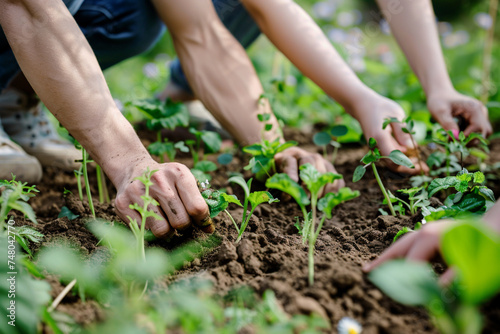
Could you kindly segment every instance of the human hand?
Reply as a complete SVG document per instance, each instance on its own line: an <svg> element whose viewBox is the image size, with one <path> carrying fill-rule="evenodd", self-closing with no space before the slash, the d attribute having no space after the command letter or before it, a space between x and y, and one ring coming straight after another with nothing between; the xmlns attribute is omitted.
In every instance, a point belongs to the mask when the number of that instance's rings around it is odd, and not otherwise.
<svg viewBox="0 0 500 334"><path fill-rule="evenodd" d="M148 166L150 170L158 170L150 177L154 184L149 188L149 194L161 205L148 208L164 219L160 220L148 218L146 227L150 229L156 237L167 237L172 235L176 229L181 230L190 226L192 221L207 233L212 233L214 229L207 205L201 195L194 177L186 166L176 163L159 164L153 161L141 164L122 185L117 187L117 195L115 203L117 213L124 221L129 222L128 216L140 223L141 218L138 212L129 208L129 204L136 203L142 206L142 200L140 196L144 195L144 186L139 180L135 180Z"/></svg>
<svg viewBox="0 0 500 334"><path fill-rule="evenodd" d="M440 252L440 243L443 233L449 229L456 222L451 220L443 220L443 221L427 224L417 231L408 233L387 249L375 260L363 266L363 271L369 272L385 262L399 258L405 258L410 261L429 261ZM453 276L453 272L449 269L441 278L441 282L448 282Z"/></svg>
<svg viewBox="0 0 500 334"><path fill-rule="evenodd" d="M492 134L492 127L489 121L487 108L479 101L470 97L461 94L454 90L447 93L437 92L429 95L427 101L428 108L433 117L438 121L445 130L459 130L458 124L454 121L453 117L461 117L468 124L464 131L465 137L474 132L481 133L485 138Z"/></svg>
<svg viewBox="0 0 500 334"><path fill-rule="evenodd" d="M325 173L329 172L338 173L331 163L323 158L319 153L312 153L298 147L291 147L275 155L276 166L278 170L289 175L294 181L299 182L299 167L308 163L312 165L321 173ZM322 193L325 194L331 192L337 192L340 188L345 187L345 183L343 179L338 179L334 183L326 185Z"/></svg>
<svg viewBox="0 0 500 334"><path fill-rule="evenodd" d="M399 150L404 153L408 153L415 148L409 134L402 132L403 125L399 123L392 123L383 130L384 120L388 118L396 118L402 122L406 117L405 112L396 102L376 94L373 94L360 101L355 105L353 110L348 110L359 122L366 138L372 138L376 139L379 149L382 155L387 156L394 150ZM391 170L398 172L415 175L421 173L421 169L425 174L430 170L425 163L419 164L417 156L409 156L415 167L413 169L403 166L397 165L388 161L387 164Z"/></svg>

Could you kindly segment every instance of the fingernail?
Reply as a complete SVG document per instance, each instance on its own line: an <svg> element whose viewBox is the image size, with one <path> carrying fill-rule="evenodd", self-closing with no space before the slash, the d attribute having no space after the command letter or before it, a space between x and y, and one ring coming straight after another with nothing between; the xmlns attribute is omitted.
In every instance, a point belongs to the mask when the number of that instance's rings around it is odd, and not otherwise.
<svg viewBox="0 0 500 334"><path fill-rule="evenodd" d="M213 234L215 230L215 228L213 224L210 224L210 225L203 227L199 228L202 229L200 230L207 234Z"/></svg>
<svg viewBox="0 0 500 334"><path fill-rule="evenodd" d="M213 223L212 218L211 220L210 216L208 216L200 222L199 225L200 226L204 227L205 226L212 225Z"/></svg>

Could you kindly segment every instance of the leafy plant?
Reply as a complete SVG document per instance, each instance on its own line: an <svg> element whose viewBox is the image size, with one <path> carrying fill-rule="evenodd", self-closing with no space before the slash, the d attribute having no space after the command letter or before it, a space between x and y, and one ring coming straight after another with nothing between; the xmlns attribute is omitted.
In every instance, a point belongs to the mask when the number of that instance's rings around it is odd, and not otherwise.
<svg viewBox="0 0 500 334"><path fill-rule="evenodd" d="M186 146L184 141L180 141L175 143L171 142L166 138L161 141L161 134L156 142L152 143L148 146L148 150L150 154L160 157L160 163L165 163L165 155L167 156L169 161L172 162L174 161L178 151L186 153L189 152L189 148Z"/></svg>
<svg viewBox="0 0 500 334"><path fill-rule="evenodd" d="M394 209L390 198L382 182L378 173L375 163L380 161L381 159L386 158L390 159L393 162L398 165L401 165L410 168L414 167L410 159L399 150L395 150L390 153L389 156L382 156L377 146L377 142L374 138L370 138L368 143L369 145L369 151L360 161L365 165L360 165L355 169L353 177L353 182L358 182L363 177L366 172L366 168L367 168L371 165L374 174L378 184L383 194L392 215L395 216L396 214Z"/></svg>
<svg viewBox="0 0 500 334"><path fill-rule="evenodd" d="M20 182L15 180L15 175L12 175L12 180L0 180L0 190L2 190L0 198L0 230L5 230L7 217L11 210L17 210L21 212L31 221L36 224L37 223L35 214L31 206L27 203L30 198L35 196L35 192L39 192L36 188L36 186L27 186L27 183Z"/></svg>
<svg viewBox="0 0 500 334"><path fill-rule="evenodd" d="M29 248L29 242L39 243L44 236L43 234L37 231L30 227L26 226L20 226L22 227L17 227L11 231L11 228L8 229L8 234L14 234L15 238L18 243L30 257L34 256Z"/></svg>
<svg viewBox="0 0 500 334"><path fill-rule="evenodd" d="M482 322L479 306L500 291L500 270L498 266L492 265L500 256L500 238L477 222L470 221L456 225L444 234L441 240L441 246L443 257L447 264L457 272L453 283L448 287L442 287L429 264L396 260L385 263L371 272L369 276L371 281L393 299L403 304L417 306L425 306L442 333L449 334L475 334L481 332Z"/></svg>
<svg viewBox="0 0 500 334"><path fill-rule="evenodd" d="M192 173L198 181L198 182L211 181L212 177L209 173L217 170L218 169L216 164L212 162L207 160L205 160L197 162L191 170Z"/></svg>
<svg viewBox="0 0 500 334"><path fill-rule="evenodd" d="M335 162L339 147L340 149L341 145L338 141L338 137L342 137L348 133L348 128L343 125L336 125L325 131L320 131L322 132L317 133L313 136L313 140L314 144L323 147L323 153L325 160L327 155L327 148L330 144L334 149L331 160L333 165Z"/></svg>
<svg viewBox="0 0 500 334"><path fill-rule="evenodd" d="M397 123L401 124L401 130L410 136L418 161L421 173L423 175L423 166L420 151L414 137L417 134L414 128L415 124L414 120L409 117L402 121L394 117L390 118L386 118L383 123L383 129L385 130L388 125L392 123Z"/></svg>
<svg viewBox="0 0 500 334"><path fill-rule="evenodd" d="M199 131L194 128L190 128L189 131L195 135L195 140L190 139L185 141L192 155L193 159L193 164L196 165L199 161L203 161L205 153L218 153L221 147L222 141L220 136L217 132L203 130ZM200 150L202 147L203 143L203 151L200 158Z"/></svg>
<svg viewBox="0 0 500 334"><path fill-rule="evenodd" d="M303 188L286 174L277 174L273 176L266 181L266 187L280 190L288 194L297 201L302 211L304 220L303 227L299 230L303 238L303 242L308 242L309 251L308 255L309 259L309 284L312 286L314 282L314 250L317 239L322 228L326 218L332 219L332 210L341 203L355 198L359 196L359 192L346 187L340 189L338 193L328 193L318 201L319 196L327 184L332 183L336 180L342 178L341 174L327 173L321 174L310 164L306 164L300 167L300 177L311 194L310 202ZM316 222L317 210L323 212L323 216L316 228ZM307 213L306 206L311 204L311 212Z"/></svg>
<svg viewBox="0 0 500 334"><path fill-rule="evenodd" d="M404 206L409 210L411 215L416 215L418 208L427 208L430 204L428 197L427 191L422 187L412 187L414 188L396 190L398 192L407 196L407 200L405 200L400 197L392 196L391 199L393 202L398 202L402 207L401 211L405 214Z"/></svg>
<svg viewBox="0 0 500 334"><path fill-rule="evenodd" d="M79 196L81 201L83 202L83 194L82 190L81 177L83 176L85 187L88 203L93 217L95 217L95 209L93 203L88 174L88 164L94 161L89 160L88 154L86 150L79 143L75 143L75 147L80 150L81 150L82 154L82 160L79 161L81 164L79 171L75 171L75 175L77 178Z"/></svg>

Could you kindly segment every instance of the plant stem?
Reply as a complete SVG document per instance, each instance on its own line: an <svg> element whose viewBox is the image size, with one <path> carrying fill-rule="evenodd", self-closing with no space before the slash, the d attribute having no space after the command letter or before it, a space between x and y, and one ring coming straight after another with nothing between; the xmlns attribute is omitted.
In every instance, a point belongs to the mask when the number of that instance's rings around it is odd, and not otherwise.
<svg viewBox="0 0 500 334"><path fill-rule="evenodd" d="M334 164L338 153L338 147L334 147L334 150L332 156L332 164Z"/></svg>
<svg viewBox="0 0 500 334"><path fill-rule="evenodd" d="M252 208L246 219L242 224L241 228L239 230L238 239L237 237L236 243L239 243L246 228L253 213L256 207L252 207Z"/></svg>
<svg viewBox="0 0 500 334"><path fill-rule="evenodd" d="M162 140L161 131L160 129L157 133L157 142L162 143ZM160 160L160 163L164 163L165 162L164 155L165 154L163 154L159 156Z"/></svg>
<svg viewBox="0 0 500 334"><path fill-rule="evenodd" d="M233 223L236 228L239 234L240 227L239 229L239 227L235 221L232 216L227 210L227 209L223 211L229 216L229 217Z"/></svg>
<svg viewBox="0 0 500 334"><path fill-rule="evenodd" d="M412 141L412 143L415 148L417 155L417 157L420 169L420 174L423 175L424 175L423 166L422 164L420 150L417 145L412 134L410 134L410 137Z"/></svg>
<svg viewBox="0 0 500 334"><path fill-rule="evenodd" d="M317 194L311 194L311 203L312 213L311 224L310 228L308 232L309 246L308 254L309 262L308 266L309 270L309 284L311 287L314 283L314 242L315 226L316 214L317 198Z"/></svg>
<svg viewBox="0 0 500 334"><path fill-rule="evenodd" d="M87 165L87 154L86 150L82 147L82 170L84 178L86 190L86 193L90 209L93 217L95 217L95 211L93 203L92 198L88 176Z"/></svg>
<svg viewBox="0 0 500 334"><path fill-rule="evenodd" d="M496 20L498 8L498 0L490 0L489 14L492 19L492 24L488 31L484 47L483 60L483 67L482 80L483 86L481 98L481 102L485 104L487 103L489 96L489 90L491 83L491 75L492 55Z"/></svg>
<svg viewBox="0 0 500 334"><path fill-rule="evenodd" d="M74 172L77 179L77 184L79 197L82 202L83 202L83 194L81 178L83 172L82 171L82 167L81 165L78 171L75 170Z"/></svg>
<svg viewBox="0 0 500 334"><path fill-rule="evenodd" d="M103 186L101 176L102 171L100 166L96 164L97 187L98 185L99 201L100 203L104 203L104 199Z"/></svg>
<svg viewBox="0 0 500 334"><path fill-rule="evenodd" d="M381 180L375 165L376 164L372 163L372 169L378 184L387 202L392 215L395 216L396 216L396 214L391 201L389 197Z"/></svg>

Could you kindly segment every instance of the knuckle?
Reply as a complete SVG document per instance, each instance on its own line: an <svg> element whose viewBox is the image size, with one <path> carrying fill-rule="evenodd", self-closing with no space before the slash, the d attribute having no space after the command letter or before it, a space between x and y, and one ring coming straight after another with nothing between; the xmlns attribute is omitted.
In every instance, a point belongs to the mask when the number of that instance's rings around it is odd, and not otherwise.
<svg viewBox="0 0 500 334"><path fill-rule="evenodd" d="M122 212L127 209L128 209L129 203L128 198L124 196L117 196L115 200L115 207L118 212Z"/></svg>
<svg viewBox="0 0 500 334"><path fill-rule="evenodd" d="M205 216L208 215L208 208L206 204L207 203L201 202L191 205L193 206L188 209L188 214L193 217L197 217L200 218Z"/></svg>

